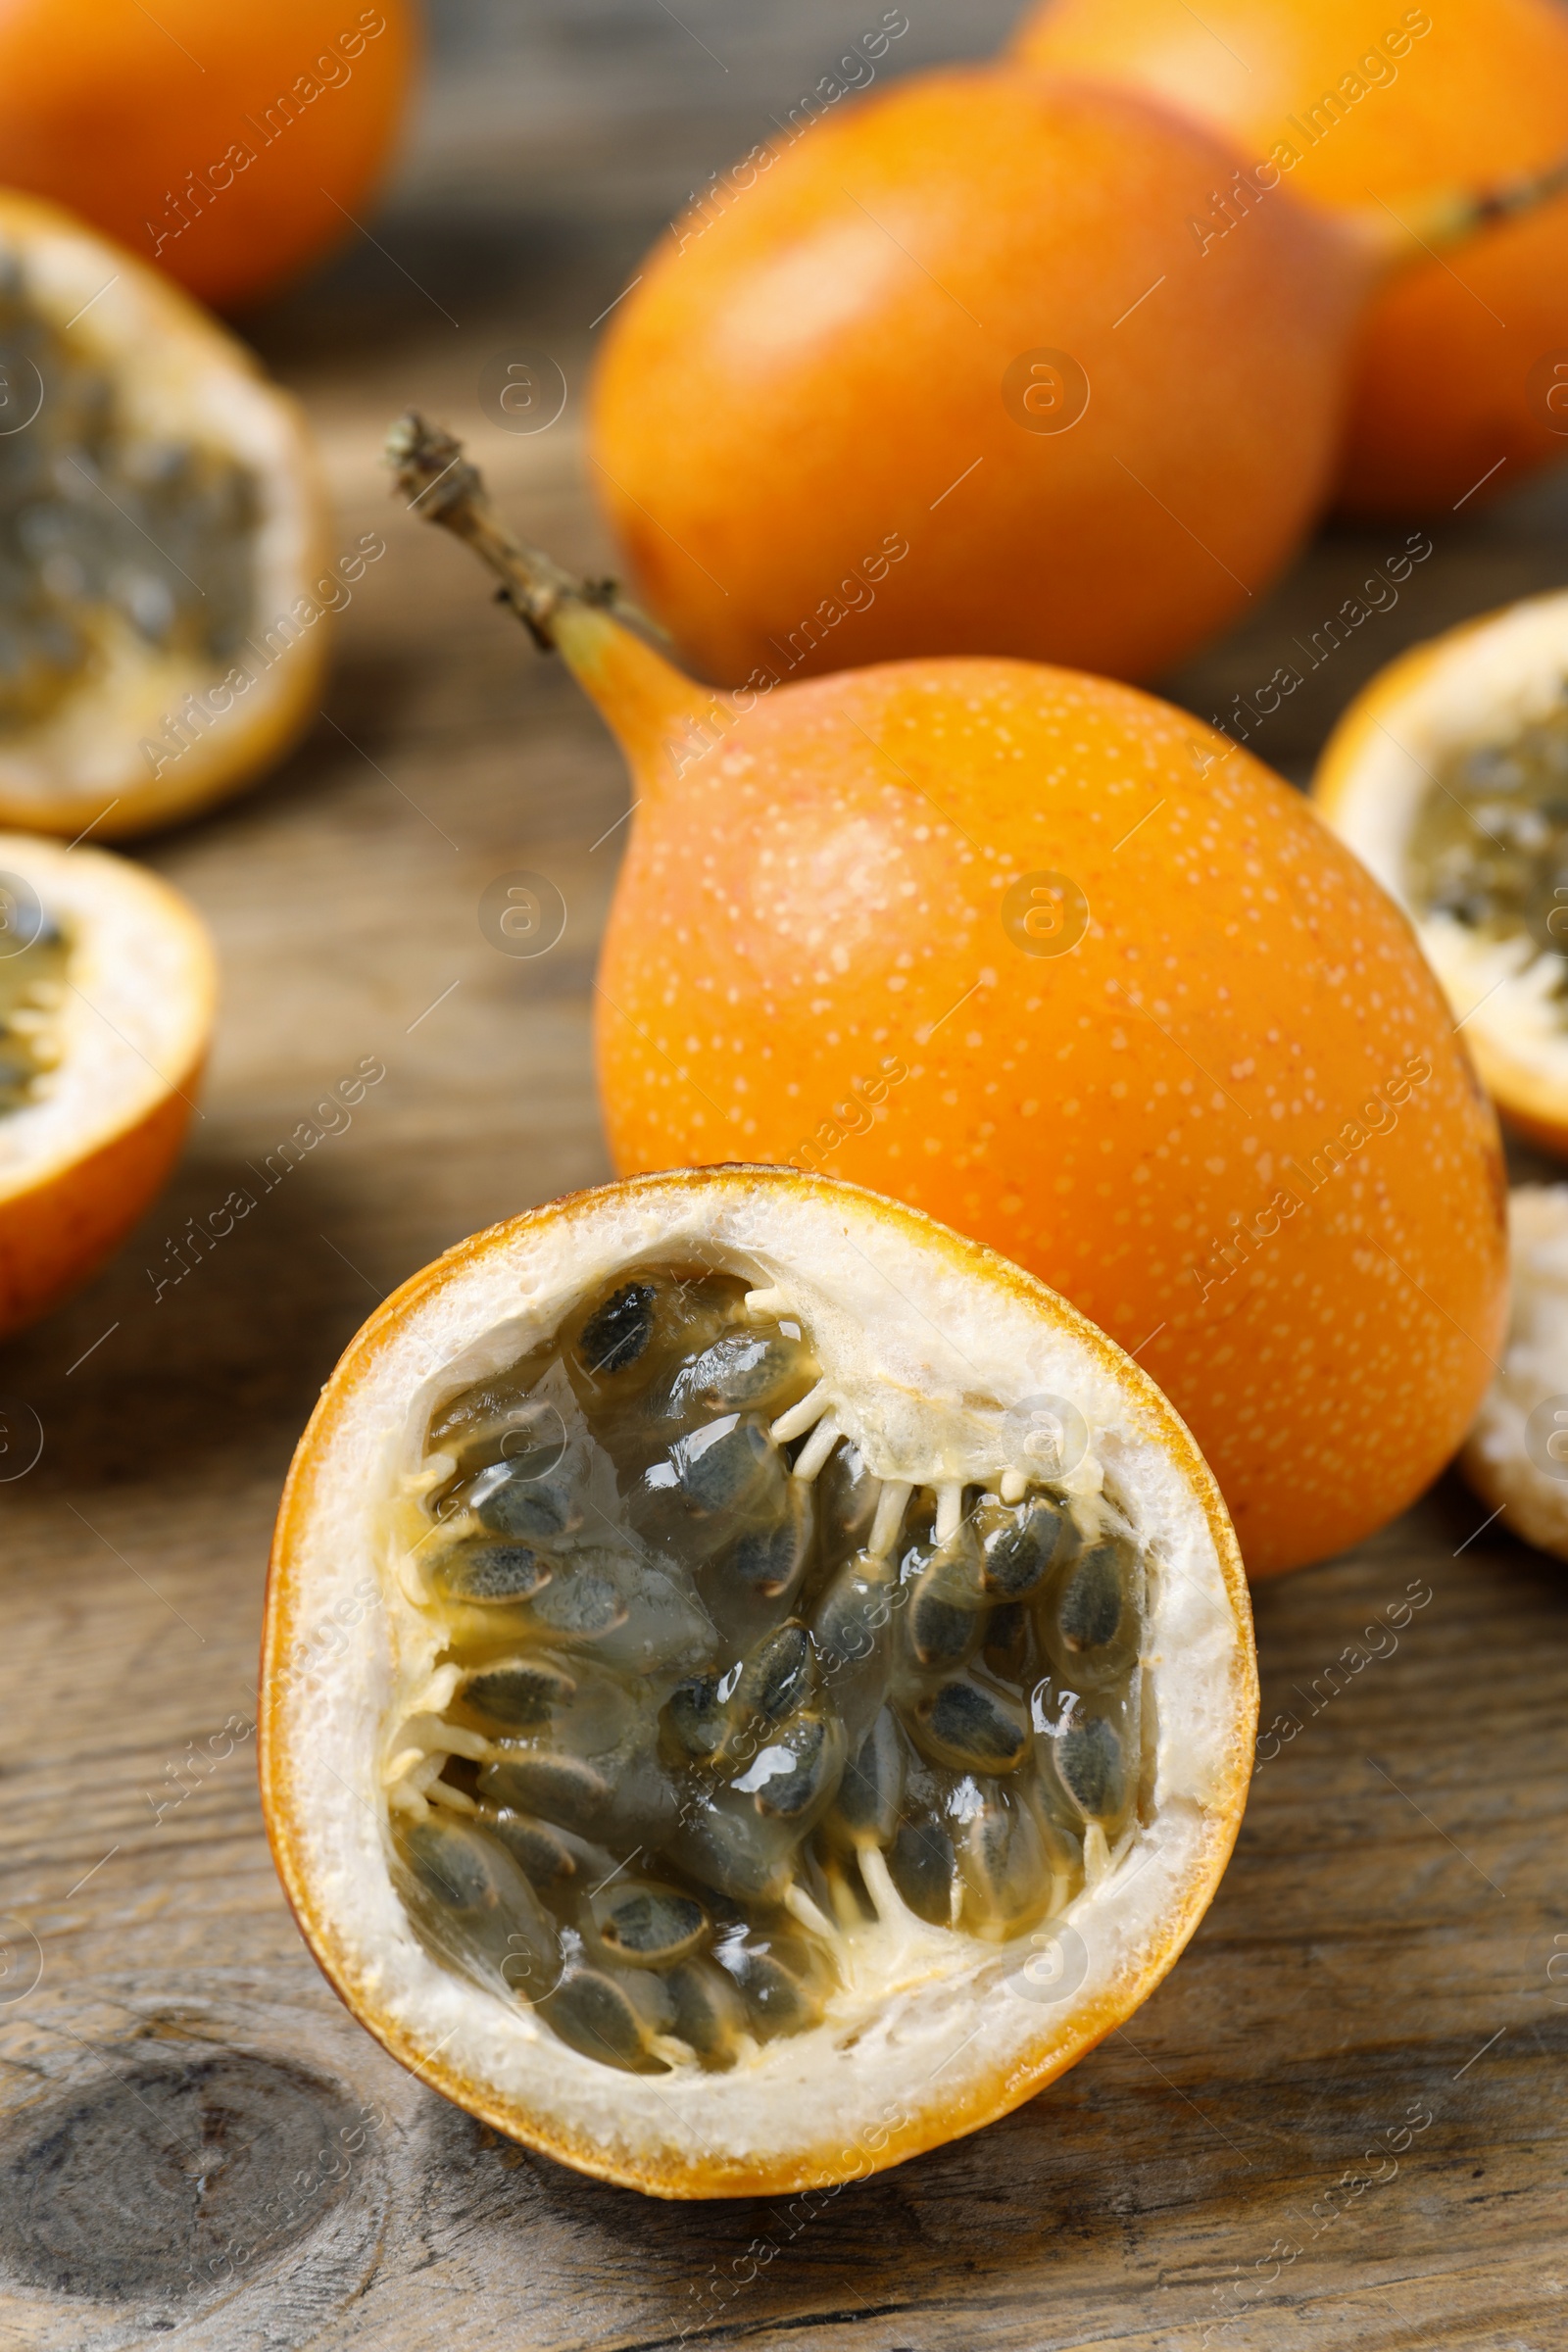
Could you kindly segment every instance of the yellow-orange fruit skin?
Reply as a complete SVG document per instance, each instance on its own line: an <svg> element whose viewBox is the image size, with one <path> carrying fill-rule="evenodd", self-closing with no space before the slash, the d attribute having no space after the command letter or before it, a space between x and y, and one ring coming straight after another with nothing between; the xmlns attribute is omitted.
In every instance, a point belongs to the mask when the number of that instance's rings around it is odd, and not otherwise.
<svg viewBox="0 0 1568 2352"><path fill-rule="evenodd" d="M89 1280L113 1254L165 1185L182 1145L203 1067L199 1059L179 1075L177 1089L164 1096L131 1124L77 1160L50 1168L24 1190L0 1200L0 1337L5 1337L42 1316Z"/></svg>
<svg viewBox="0 0 1568 2352"><path fill-rule="evenodd" d="M1389 1520L1457 1447L1492 1370L1506 1306L1504 1198L1496 1128L1404 916L1301 800L1243 751L1134 689L1014 662L958 660L879 667L776 690L739 718L715 701L699 758L668 711L640 714L624 734L641 797L601 966L598 1052L607 1125L618 1170L768 1158L849 1177L917 1205L1035 1271L1133 1352L1172 1398L1215 1472L1254 1577L1336 1551ZM1066 875L1088 903L1088 929L1068 953L1026 953L1008 889L1035 873ZM609 707L607 673L584 682Z"/></svg>
<svg viewBox="0 0 1568 2352"><path fill-rule="evenodd" d="M1326 206L1408 214L1411 198L1451 186L1479 192L1550 166L1568 149L1568 14L1551 0L1446 0L1429 10L1367 0L1222 0L1196 13L1177 0L1050 0L1023 20L1013 53L1028 65L1100 74L1185 109L1226 139L1249 168L1294 146L1300 160L1283 168L1282 187ZM1568 371L1553 379L1550 357L1568 358L1568 198L1558 198L1526 217L1490 228L1455 252L1421 260L1391 280L1369 311L1359 337L1338 494L1346 508L1370 514L1448 510L1495 467L1484 495L1504 490L1568 448ZM1250 217L1224 242L1252 234ZM1204 208L1205 224L1223 229L1223 219Z"/></svg>
<svg viewBox="0 0 1568 2352"><path fill-rule="evenodd" d="M378 181L398 129L417 51L417 26L409 1L228 0L162 0L155 11L122 0L10 0L0 12L0 177L67 207L216 306L230 307L255 300L355 230L351 220Z"/></svg>
<svg viewBox="0 0 1568 2352"><path fill-rule="evenodd" d="M1211 133L1133 94L1000 69L944 73L846 106L672 230L609 323L591 404L595 479L647 600L702 671L734 685L759 665L781 677L928 652L1039 656L1122 675L1151 676L1225 625L1288 561L1325 497L1339 434L1344 377L1368 266L1335 222L1281 198L1250 233L1201 257L1186 222L1231 167ZM1064 352L1086 379L1088 403L1064 430L1034 429L1075 409L1085 387L1027 375L1032 353Z"/></svg>

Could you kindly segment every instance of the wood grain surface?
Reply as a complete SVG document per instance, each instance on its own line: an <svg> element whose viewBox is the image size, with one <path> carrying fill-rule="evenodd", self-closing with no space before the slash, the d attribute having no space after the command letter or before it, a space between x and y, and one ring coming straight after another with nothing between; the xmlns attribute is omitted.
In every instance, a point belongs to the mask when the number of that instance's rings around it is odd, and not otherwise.
<svg viewBox="0 0 1568 2352"><path fill-rule="evenodd" d="M1515 1544L1452 1479L1360 1550L1258 1593L1266 1738L1236 1858L1197 1941L1157 1996L1059 2084L992 2130L834 2197L678 2208L587 2181L495 2137L398 2071L337 2006L302 1946L270 1867L253 1778L254 1664L270 1520L291 1446L337 1353L378 1297L462 1234L607 1170L588 1066L591 969L624 831L625 784L607 738L563 675L495 609L469 558L391 506L376 453L388 417L412 398L469 435L510 510L567 562L607 563L577 425L592 321L685 192L816 79L866 9L656 0L476 1L437 17L434 88L398 187L366 240L247 330L314 416L346 549L368 530L387 540L341 617L326 706L304 747L250 798L146 851L207 912L223 956L223 1024L199 1121L175 1183L113 1270L3 1357L0 1825L0 2342L35 2352L114 2352L167 2338L218 2352L270 2348L809 2346L811 2352L1046 2352L1046 2347L1486 2347L1517 2352L1568 2345L1562 2111L1568 2025L1568 1620L1562 1569ZM1561 578L1565 490L1554 483L1430 521L1433 553L1401 597L1314 670L1256 747L1297 778L1353 687L1404 644L1456 617ZM1271 675L1403 532L1331 530L1244 629L1171 684L1206 716ZM155 1295L177 1242L366 1055L387 1076L186 1278ZM569 910L560 946L532 962L497 954L475 919L486 884L518 866L547 873ZM477 400L485 364L519 347L550 351L570 387L560 423L533 437L505 434ZM917 10L900 67L994 40L1007 7Z"/></svg>

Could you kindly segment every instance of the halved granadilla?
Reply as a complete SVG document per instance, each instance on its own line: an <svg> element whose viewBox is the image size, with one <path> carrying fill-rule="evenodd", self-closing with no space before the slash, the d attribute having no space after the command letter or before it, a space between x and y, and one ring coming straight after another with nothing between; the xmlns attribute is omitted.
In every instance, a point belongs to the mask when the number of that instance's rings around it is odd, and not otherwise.
<svg viewBox="0 0 1568 2352"><path fill-rule="evenodd" d="M278 1869L317 1958L354 2012L420 2078L507 2133L593 2174L672 2197L756 2193L854 2177L973 2129L1029 2097L1129 2014L1171 1966L1212 1895L1235 1837L1250 1769L1256 1695L1246 1582L1219 1494L1184 1427L1141 1369L1041 1283L918 1213L853 1187L770 1167L638 1178L540 1208L462 1245L388 1299L345 1354L300 1446L280 1513L267 1607L262 1781Z"/></svg>

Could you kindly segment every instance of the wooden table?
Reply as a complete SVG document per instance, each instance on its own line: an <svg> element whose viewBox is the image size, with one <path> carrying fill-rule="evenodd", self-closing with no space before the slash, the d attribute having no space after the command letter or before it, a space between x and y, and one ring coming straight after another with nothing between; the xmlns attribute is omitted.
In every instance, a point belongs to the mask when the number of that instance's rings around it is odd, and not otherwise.
<svg viewBox="0 0 1568 2352"><path fill-rule="evenodd" d="M0 1981L0 2342L39 2352L141 2346L408 2348L783 2344L884 2352L1069 2346L1546 2347L1568 2345L1560 2114L1568 2013L1568 1895L1560 1867L1568 1776L1568 1620L1560 1568L1511 1543L1452 1480L1374 1543L1258 1594L1267 1740L1235 1862L1193 1948L1155 1999L1061 2083L999 2126L832 2199L804 2227L779 2204L666 2207L582 2180L483 2131L397 2070L336 2005L299 1941L269 1864L254 1785L251 1727L263 1563L280 1475L318 1387L365 1312L391 1285L470 1229L606 1171L589 1072L589 981L627 796L608 740L562 674L496 612L468 557L390 507L376 454L385 420L412 396L467 432L513 511L568 562L608 558L585 495L576 404L595 318L684 192L811 82L866 11L829 0L734 24L735 0L510 8L441 18L440 80L408 170L375 233L253 329L320 430L344 547L370 528L388 539L345 615L323 718L288 764L250 798L148 851L209 914L224 959L223 1025L201 1118L175 1184L115 1268L0 1363L0 1388L40 1417L42 1458L0 1490L3 1517L5 1969ZM1397 609L1373 620L1287 705L1263 753L1299 777L1332 714L1369 669L1439 623L1559 578L1565 490L1549 484L1500 508L1434 522L1435 555ZM1392 533L1328 534L1263 612L1173 685L1205 715L1256 681L1351 590ZM354 1117L160 1303L146 1270L367 1054L388 1066ZM486 359L521 344L550 349L573 391L558 426L520 439L480 418L474 387ZM561 946L533 963L497 955L474 919L485 883L515 865L548 872L570 909ZM1001 1L965 12L964 39L983 48L1009 13ZM316 2154L348 2121L353 2161L323 2181ZM919 23L901 64L939 54L950 29Z"/></svg>

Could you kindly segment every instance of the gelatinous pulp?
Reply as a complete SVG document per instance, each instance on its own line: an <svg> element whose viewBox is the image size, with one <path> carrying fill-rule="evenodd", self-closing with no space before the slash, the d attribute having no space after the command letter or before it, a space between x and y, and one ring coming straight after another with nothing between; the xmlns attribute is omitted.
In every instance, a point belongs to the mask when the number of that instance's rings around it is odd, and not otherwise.
<svg viewBox="0 0 1568 2352"><path fill-rule="evenodd" d="M808 1331L736 1275L699 1264L633 1267L579 1305L550 1343L451 1401L430 1424L417 1580L442 1640L420 1769L393 1788L399 1888L429 1949L536 2010L572 2048L620 2068L724 2067L760 2041L809 2026L830 1999L845 1939L901 1906L930 1927L1000 1941L1063 1909L1133 1827L1140 1771L1140 1669L1146 1563L1112 1511L1082 1522L1065 1494L1039 1483L1012 1499L971 1487L950 1533L935 1490L885 1486L823 1414L825 1382Z"/></svg>

